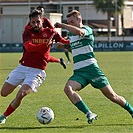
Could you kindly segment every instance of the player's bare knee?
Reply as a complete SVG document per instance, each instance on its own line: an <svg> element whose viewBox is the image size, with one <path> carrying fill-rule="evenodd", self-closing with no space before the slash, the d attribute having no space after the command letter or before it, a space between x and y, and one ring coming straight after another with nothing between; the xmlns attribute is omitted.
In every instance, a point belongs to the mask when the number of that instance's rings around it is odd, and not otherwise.
<svg viewBox="0 0 133 133"><path fill-rule="evenodd" d="M72 91L71 87L67 86L65 86L64 91L67 95L71 94L72 92Z"/></svg>
<svg viewBox="0 0 133 133"><path fill-rule="evenodd" d="M8 93L6 93L2 91L1 90L0 94L3 98L4 97L8 96Z"/></svg>
<svg viewBox="0 0 133 133"><path fill-rule="evenodd" d="M26 92L22 90L23 91L19 91L16 97L18 99L23 99L23 97L24 97L28 94Z"/></svg>

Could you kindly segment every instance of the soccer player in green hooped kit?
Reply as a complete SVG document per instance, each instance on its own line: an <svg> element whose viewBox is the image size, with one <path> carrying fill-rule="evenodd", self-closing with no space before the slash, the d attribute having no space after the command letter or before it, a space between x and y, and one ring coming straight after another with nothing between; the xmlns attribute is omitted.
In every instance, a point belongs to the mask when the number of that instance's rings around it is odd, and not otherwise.
<svg viewBox="0 0 133 133"><path fill-rule="evenodd" d="M82 89L89 84L90 84L95 88L99 89L105 96L113 102L119 105L129 112L133 118L133 108L128 101L125 100L125 98L115 93L105 75L99 67L93 51L94 39L93 33L91 28L82 24L82 18L80 12L76 10L74 10L67 14L67 23L69 24L61 23L55 23L55 27L58 28L63 28L68 30L69 32L68 37L69 35L70 44L72 52L74 64L74 73L68 80L65 86L64 91L72 103L80 110L85 114L88 120L89 125L90 124L97 118L97 114L92 113L88 107L76 91L78 91ZM63 47L63 44L58 43L57 48L59 48Z"/></svg>

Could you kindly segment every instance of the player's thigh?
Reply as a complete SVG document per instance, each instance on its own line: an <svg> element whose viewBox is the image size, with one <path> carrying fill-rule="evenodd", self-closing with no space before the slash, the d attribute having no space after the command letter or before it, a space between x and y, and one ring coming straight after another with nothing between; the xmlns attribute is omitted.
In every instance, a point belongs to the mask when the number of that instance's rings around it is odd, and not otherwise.
<svg viewBox="0 0 133 133"><path fill-rule="evenodd" d="M82 86L81 85L79 82L71 80L68 80L66 84L65 89L72 89L74 91L80 90Z"/></svg>
<svg viewBox="0 0 133 133"><path fill-rule="evenodd" d="M6 82L5 82L1 90L1 94L2 96L6 96L11 93L13 92L16 87L17 86L14 86Z"/></svg>
<svg viewBox="0 0 133 133"><path fill-rule="evenodd" d="M22 65L18 65L15 69L11 71L7 78L5 82L6 82L12 85L12 86L16 86L20 85L23 81L25 77L26 72L27 74L28 69L27 69L23 66Z"/></svg>
<svg viewBox="0 0 133 133"><path fill-rule="evenodd" d="M107 98L112 99L116 94L112 88L111 85L108 85L100 89L101 91Z"/></svg>
<svg viewBox="0 0 133 133"><path fill-rule="evenodd" d="M17 94L17 97L23 97L27 95L32 92L32 88L28 85L25 84L23 85L22 86L19 90Z"/></svg>
<svg viewBox="0 0 133 133"><path fill-rule="evenodd" d="M30 68L30 71L27 73L23 83L22 84L22 85L26 84L30 86L34 92L37 92L37 88L42 84L46 77L46 74L44 70L37 69L33 68Z"/></svg>

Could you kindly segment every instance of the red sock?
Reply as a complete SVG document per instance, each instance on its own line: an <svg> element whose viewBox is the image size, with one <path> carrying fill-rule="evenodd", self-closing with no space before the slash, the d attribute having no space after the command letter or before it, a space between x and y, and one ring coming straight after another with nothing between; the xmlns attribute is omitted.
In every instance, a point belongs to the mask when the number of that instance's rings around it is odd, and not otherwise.
<svg viewBox="0 0 133 133"><path fill-rule="evenodd" d="M6 116L8 116L16 110L14 109L10 104L5 112L4 111L4 116L8 117Z"/></svg>
<svg viewBox="0 0 133 133"><path fill-rule="evenodd" d="M59 62L59 59L52 56L49 56L48 62Z"/></svg>

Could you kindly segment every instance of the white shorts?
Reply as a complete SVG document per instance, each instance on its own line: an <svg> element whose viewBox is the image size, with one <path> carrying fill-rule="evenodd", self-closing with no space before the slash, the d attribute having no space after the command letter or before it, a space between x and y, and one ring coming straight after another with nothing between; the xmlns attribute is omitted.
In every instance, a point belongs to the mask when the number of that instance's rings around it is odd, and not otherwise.
<svg viewBox="0 0 133 133"><path fill-rule="evenodd" d="M9 75L5 82L6 82L14 86L22 85L26 84L30 86L34 92L37 92L37 88L42 84L46 77L46 75L45 71L40 69L34 68L29 67L25 66L19 64Z"/></svg>

